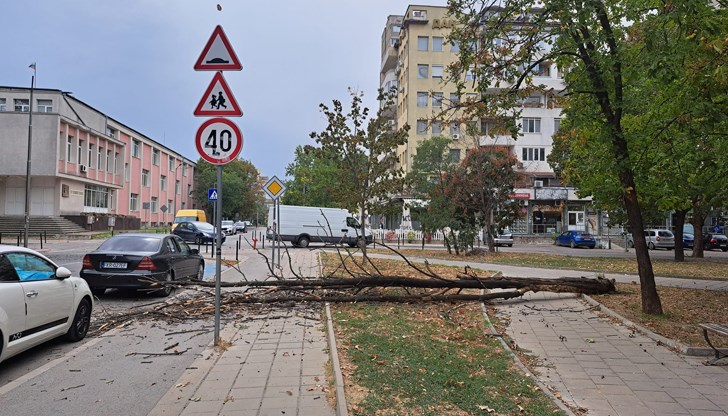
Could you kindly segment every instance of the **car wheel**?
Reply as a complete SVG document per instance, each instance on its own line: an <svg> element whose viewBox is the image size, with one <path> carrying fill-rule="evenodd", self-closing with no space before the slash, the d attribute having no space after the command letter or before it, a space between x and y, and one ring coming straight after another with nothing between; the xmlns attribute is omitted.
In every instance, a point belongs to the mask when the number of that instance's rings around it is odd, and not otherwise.
<svg viewBox="0 0 728 416"><path fill-rule="evenodd" d="M172 293L173 287L169 285L163 285L165 286L161 289L154 291L154 295L160 297L166 297L170 295ZM169 283L173 281L174 280L171 271L166 274L165 278L165 282Z"/></svg>
<svg viewBox="0 0 728 416"><path fill-rule="evenodd" d="M310 242L309 238L306 236L300 236L297 242L297 246L303 248L309 247L308 246Z"/></svg>
<svg viewBox="0 0 728 416"><path fill-rule="evenodd" d="M88 331L90 325L91 307L91 302L84 297L79 304L70 328L65 335L65 339L72 342L79 341L85 337Z"/></svg>
<svg viewBox="0 0 728 416"><path fill-rule="evenodd" d="M103 296L107 288L95 287L90 287L90 289L93 295L97 297Z"/></svg>
<svg viewBox="0 0 728 416"><path fill-rule="evenodd" d="M722 248L721 250L724 252L728 251L728 248Z"/></svg>
<svg viewBox="0 0 728 416"><path fill-rule="evenodd" d="M200 263L198 266L198 268L196 276L195 275L196 280L201 281L204 279L204 263Z"/></svg>
<svg viewBox="0 0 728 416"><path fill-rule="evenodd" d="M512 244L508 244L508 247L512 247L513 245Z"/></svg>
<svg viewBox="0 0 728 416"><path fill-rule="evenodd" d="M570 247L572 248L576 248L574 247L576 246L574 241L572 240L570 243Z"/></svg>
<svg viewBox="0 0 728 416"><path fill-rule="evenodd" d="M628 244L627 244L629 248L634 248L634 241L628 241Z"/></svg>
<svg viewBox="0 0 728 416"><path fill-rule="evenodd" d="M200 245L204 244L203 243L203 239L202 236L199 236L199 235L195 237L195 244Z"/></svg>
<svg viewBox="0 0 728 416"><path fill-rule="evenodd" d="M655 249L655 246L653 242L649 242L648 245L648 249L653 250Z"/></svg>

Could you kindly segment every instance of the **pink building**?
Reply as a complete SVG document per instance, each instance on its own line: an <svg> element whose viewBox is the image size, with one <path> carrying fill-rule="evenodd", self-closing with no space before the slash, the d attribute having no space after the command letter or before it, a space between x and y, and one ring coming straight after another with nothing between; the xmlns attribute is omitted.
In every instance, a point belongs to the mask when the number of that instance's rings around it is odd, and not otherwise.
<svg viewBox="0 0 728 416"><path fill-rule="evenodd" d="M105 229L108 223L107 217L115 217L117 227L151 226L171 224L175 211L186 208L196 208L192 197L195 163L176 152L60 90L35 89L33 100L33 124L31 166L31 216L63 216L78 222L80 217L94 229ZM0 87L0 142L4 150L0 154L0 216L23 216L25 208L25 185L30 95L29 88Z"/></svg>

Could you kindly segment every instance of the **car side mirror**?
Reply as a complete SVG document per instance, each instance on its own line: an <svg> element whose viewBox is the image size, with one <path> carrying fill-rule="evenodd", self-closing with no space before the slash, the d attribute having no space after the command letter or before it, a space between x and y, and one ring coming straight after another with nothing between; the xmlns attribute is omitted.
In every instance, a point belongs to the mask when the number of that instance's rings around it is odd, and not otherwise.
<svg viewBox="0 0 728 416"><path fill-rule="evenodd" d="M55 274L56 278L61 279L65 279L71 277L71 271L65 267L61 266L56 270Z"/></svg>
<svg viewBox="0 0 728 416"><path fill-rule="evenodd" d="M199 250L197 249L190 249L190 253L193 254L199 254Z"/></svg>

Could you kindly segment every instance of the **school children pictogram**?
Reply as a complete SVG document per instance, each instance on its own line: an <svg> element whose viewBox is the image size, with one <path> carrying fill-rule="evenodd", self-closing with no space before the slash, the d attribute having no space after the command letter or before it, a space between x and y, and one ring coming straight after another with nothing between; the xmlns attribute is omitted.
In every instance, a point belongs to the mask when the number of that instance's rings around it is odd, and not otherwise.
<svg viewBox="0 0 728 416"><path fill-rule="evenodd" d="M196 116L231 116L238 117L243 115L242 111L231 91L222 74L223 73L216 73L207 89L203 95L193 114Z"/></svg>

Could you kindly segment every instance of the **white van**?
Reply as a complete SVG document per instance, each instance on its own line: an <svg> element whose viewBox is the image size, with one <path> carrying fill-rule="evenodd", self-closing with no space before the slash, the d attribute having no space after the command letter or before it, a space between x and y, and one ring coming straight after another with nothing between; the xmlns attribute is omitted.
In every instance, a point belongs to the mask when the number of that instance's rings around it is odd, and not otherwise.
<svg viewBox="0 0 728 416"><path fill-rule="evenodd" d="M276 214L274 219L273 206L269 209L268 219L267 238L272 240L277 230L280 240L291 242L294 246L307 247L310 242L336 243L347 244L353 247L357 246L360 239L361 227L357 219L345 209L332 208L280 205L280 218ZM367 245L373 241L371 229L365 229L365 240Z"/></svg>

